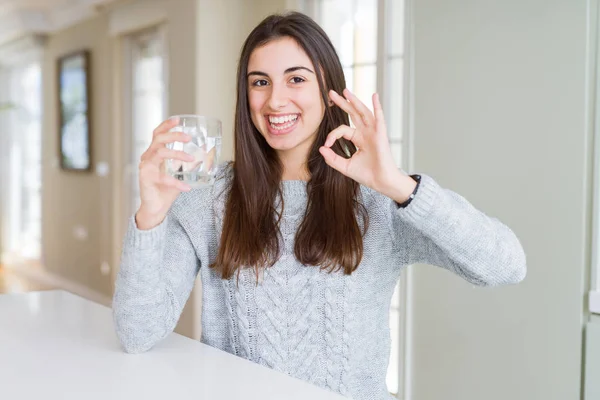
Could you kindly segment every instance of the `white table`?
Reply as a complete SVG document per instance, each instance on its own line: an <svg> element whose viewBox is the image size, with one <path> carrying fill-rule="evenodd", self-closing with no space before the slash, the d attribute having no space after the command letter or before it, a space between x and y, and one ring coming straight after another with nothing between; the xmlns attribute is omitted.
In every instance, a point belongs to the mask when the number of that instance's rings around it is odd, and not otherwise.
<svg viewBox="0 0 600 400"><path fill-rule="evenodd" d="M135 355L123 353L113 330L111 309L63 291L47 291L0 295L0 399L78 399L127 400L148 399L180 400L189 399L325 399L344 399L341 396L174 333L148 352Z"/></svg>

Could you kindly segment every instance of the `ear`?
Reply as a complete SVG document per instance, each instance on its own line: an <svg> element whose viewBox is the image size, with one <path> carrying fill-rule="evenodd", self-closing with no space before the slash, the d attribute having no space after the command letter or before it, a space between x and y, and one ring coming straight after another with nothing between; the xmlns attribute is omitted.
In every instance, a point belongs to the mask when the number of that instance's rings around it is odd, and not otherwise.
<svg viewBox="0 0 600 400"><path fill-rule="evenodd" d="M332 107L335 103L333 101L330 97L329 94L329 90L327 90L325 96L327 98L328 102L327 101L328 107Z"/></svg>

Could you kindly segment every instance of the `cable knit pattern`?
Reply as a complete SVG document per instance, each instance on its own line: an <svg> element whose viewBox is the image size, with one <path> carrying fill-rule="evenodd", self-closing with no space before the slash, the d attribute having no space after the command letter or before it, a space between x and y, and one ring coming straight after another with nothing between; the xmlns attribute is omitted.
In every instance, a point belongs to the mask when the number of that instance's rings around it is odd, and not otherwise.
<svg viewBox="0 0 600 400"><path fill-rule="evenodd" d="M199 272L203 289L201 342L355 399L390 399L385 380L390 348L389 307L395 285L404 266L413 263L424 263L441 266L475 285L492 286L519 282L526 274L525 255L518 239L508 227L479 211L458 194L440 187L431 177L423 175L419 191L410 205L402 209L385 196L361 186L361 200L369 212L370 224L364 239L364 256L359 268L350 276L322 271L316 267L301 265L293 254L295 235L306 210L306 182L282 181L282 198L276 199L276 206L283 200L284 208L280 227L282 244L280 257L274 266L265 270L257 281L253 270L246 269L229 280L223 280L208 265L215 261L222 229L224 208L232 173L231 164L222 165L214 186L196 189L179 196L163 223L148 231L139 231L132 216L124 242L121 266L117 279L113 304L115 329L125 351L134 353L146 351L172 332Z"/></svg>
<svg viewBox="0 0 600 400"><path fill-rule="evenodd" d="M343 322L343 327L341 331L343 347L342 346L341 364L340 383L339 392L343 395L348 395L351 377L351 369L350 364L351 350L350 348L354 319L350 317L354 314L350 308L350 301L355 298L354 294L356 275L352 275L346 279L346 284L344 288L343 305L344 313L342 314Z"/></svg>
<svg viewBox="0 0 600 400"><path fill-rule="evenodd" d="M238 336L240 331L238 327L238 321L239 317L237 313L237 309L238 308L234 309L235 305L236 304L234 300L236 292L235 287L235 283L232 278L227 280L222 280L223 287L226 294L225 298L227 313L230 321L231 327L229 330L229 336L231 343L232 353L239 356L241 354L240 350L240 346ZM242 325L244 324L242 321Z"/></svg>

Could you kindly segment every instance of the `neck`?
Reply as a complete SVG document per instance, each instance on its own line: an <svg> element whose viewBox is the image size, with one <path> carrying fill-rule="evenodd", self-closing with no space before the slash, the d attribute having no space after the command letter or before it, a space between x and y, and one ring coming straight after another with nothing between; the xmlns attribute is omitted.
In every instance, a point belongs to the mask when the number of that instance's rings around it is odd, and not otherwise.
<svg viewBox="0 0 600 400"><path fill-rule="evenodd" d="M306 163L302 162L294 165L284 163L284 170L282 176L282 180L300 180L309 181L310 175Z"/></svg>
<svg viewBox="0 0 600 400"><path fill-rule="evenodd" d="M283 152L279 153L279 157L283 166L282 180L301 180L308 181L310 177L310 174L308 170L307 160L306 156L302 157Z"/></svg>

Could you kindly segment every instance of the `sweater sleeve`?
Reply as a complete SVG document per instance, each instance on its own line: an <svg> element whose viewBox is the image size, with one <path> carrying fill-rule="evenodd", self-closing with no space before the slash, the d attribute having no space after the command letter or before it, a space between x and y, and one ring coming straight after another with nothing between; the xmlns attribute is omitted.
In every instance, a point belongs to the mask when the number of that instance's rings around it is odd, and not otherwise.
<svg viewBox="0 0 600 400"><path fill-rule="evenodd" d="M481 286L494 286L517 283L523 280L526 274L526 255L516 235L504 224L478 210L464 198L449 190L441 188L430 176L422 175L420 187L413 201L405 208L401 208L391 199L390 208L393 241L404 265L423 263L445 268L473 284Z"/></svg>
<svg viewBox="0 0 600 400"><path fill-rule="evenodd" d="M200 263L189 237L171 210L165 220L154 229L143 231L138 229L135 222L135 217L131 217L124 241L120 269L117 277L113 302L113 316L116 333L124 350L129 353L138 353L147 351L173 331L190 294L200 267Z"/></svg>

